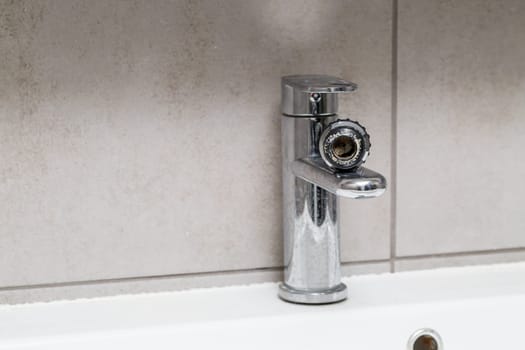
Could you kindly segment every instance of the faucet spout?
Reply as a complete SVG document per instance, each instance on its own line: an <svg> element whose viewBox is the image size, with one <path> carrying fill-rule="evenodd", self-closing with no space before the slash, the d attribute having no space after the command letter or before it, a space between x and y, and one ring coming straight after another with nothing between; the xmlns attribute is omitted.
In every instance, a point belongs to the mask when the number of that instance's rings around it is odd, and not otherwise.
<svg viewBox="0 0 525 350"><path fill-rule="evenodd" d="M380 196L386 191L386 179L380 174L364 167L348 172L337 172L327 167L319 157L308 157L296 160L292 164L292 171L295 176L320 187L331 193L341 197L356 199L373 198Z"/></svg>

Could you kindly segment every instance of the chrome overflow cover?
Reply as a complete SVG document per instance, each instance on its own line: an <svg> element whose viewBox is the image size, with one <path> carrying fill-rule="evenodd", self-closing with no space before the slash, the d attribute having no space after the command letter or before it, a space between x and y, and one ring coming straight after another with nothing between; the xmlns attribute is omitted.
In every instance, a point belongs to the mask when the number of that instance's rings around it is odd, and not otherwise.
<svg viewBox="0 0 525 350"><path fill-rule="evenodd" d="M441 338L439 334L435 330L428 328L424 328L416 331L411 335L408 341L407 350L443 350L443 343Z"/></svg>

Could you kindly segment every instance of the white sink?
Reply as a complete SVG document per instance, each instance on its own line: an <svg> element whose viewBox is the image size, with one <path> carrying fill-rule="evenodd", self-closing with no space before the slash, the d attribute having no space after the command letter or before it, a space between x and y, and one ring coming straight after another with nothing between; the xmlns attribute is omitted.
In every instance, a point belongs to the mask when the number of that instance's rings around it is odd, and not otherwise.
<svg viewBox="0 0 525 350"><path fill-rule="evenodd" d="M343 280L349 286L349 299L343 303L320 306L297 305L284 302L277 298L277 285L272 283L255 285L204 289L188 291L8 306L0 306L0 349L98 349L244 349L327 349L331 347L356 350L406 350L409 336L418 329L428 327L437 331L442 336L445 350L492 350L525 348L521 336L525 330L523 320L525 313L525 263L508 264L353 277Z"/></svg>

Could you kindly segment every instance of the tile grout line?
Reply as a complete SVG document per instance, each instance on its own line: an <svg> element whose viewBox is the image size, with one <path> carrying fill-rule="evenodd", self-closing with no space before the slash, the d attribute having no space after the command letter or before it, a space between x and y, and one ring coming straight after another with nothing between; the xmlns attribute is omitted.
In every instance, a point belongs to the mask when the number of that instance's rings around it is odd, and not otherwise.
<svg viewBox="0 0 525 350"><path fill-rule="evenodd" d="M392 39L391 48L392 52L391 63L391 87L392 91L391 98L391 163L390 186L391 190L390 227L390 256L389 260L391 273L395 272L396 244L397 195L397 116L398 80L398 46L398 0L393 0L392 7Z"/></svg>
<svg viewBox="0 0 525 350"><path fill-rule="evenodd" d="M246 269L238 269L219 271L209 271L173 274L155 275L100 279L88 280L82 280L63 282L57 282L8 286L0 287L0 292L19 290L65 287L82 286L117 283L140 282L151 280L176 279L196 277L207 277L233 275L245 273L270 272L281 272L284 267L282 266L276 266L274 267L265 267ZM345 262L340 263L343 266L367 265L371 264L389 262L385 259L379 259L377 260L368 260Z"/></svg>
<svg viewBox="0 0 525 350"><path fill-rule="evenodd" d="M0 293L4 292L26 290L48 288L53 288L82 286L117 283L136 282L144 282L150 280L173 279L189 277L209 277L221 275L233 275L243 273L270 272L281 272L283 268L281 265L276 267L264 267L260 268L202 272L161 275L142 276L104 279L80 281L49 283L0 287ZM492 255L521 252L525 252L525 246L523 247L509 248L505 248L490 250L483 250L463 252L459 252L402 256L395 258L400 261L414 260L427 258L460 257L469 256ZM391 259L378 259L376 260L369 260L346 262L342 262L342 266L370 265L370 264L391 262Z"/></svg>
<svg viewBox="0 0 525 350"><path fill-rule="evenodd" d="M197 277L211 277L221 275L233 275L243 273L270 272L278 272L282 270L282 267L279 266L275 267L267 267L248 269L239 269L219 271L209 271L171 274L126 277L86 280L82 280L63 282L55 282L35 284L0 287L0 292L14 290L34 289L78 286L82 286L117 283L141 282L152 280L175 279Z"/></svg>
<svg viewBox="0 0 525 350"><path fill-rule="evenodd" d="M432 254L411 255L405 256L399 256L395 259L400 261L404 261L424 259L455 257L480 256L494 255L503 254L514 253L525 252L525 247L515 247L511 248L507 248L493 249L459 252L440 253Z"/></svg>

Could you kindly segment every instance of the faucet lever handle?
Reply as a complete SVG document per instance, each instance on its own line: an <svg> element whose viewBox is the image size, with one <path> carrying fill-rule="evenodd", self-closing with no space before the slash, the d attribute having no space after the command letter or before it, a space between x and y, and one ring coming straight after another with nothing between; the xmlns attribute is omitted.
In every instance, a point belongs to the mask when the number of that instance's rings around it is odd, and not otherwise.
<svg viewBox="0 0 525 350"><path fill-rule="evenodd" d="M282 77L281 81L282 97L282 113L286 115L297 116L326 116L336 114L338 106L337 94L355 91L357 88L357 84L351 82L340 78L326 75L294 75Z"/></svg>
<svg viewBox="0 0 525 350"><path fill-rule="evenodd" d="M326 75L294 75L292 76L286 76L282 78L282 82L283 86L289 86L294 89L306 93L336 93L351 92L357 90L357 84L351 82L340 78Z"/></svg>

